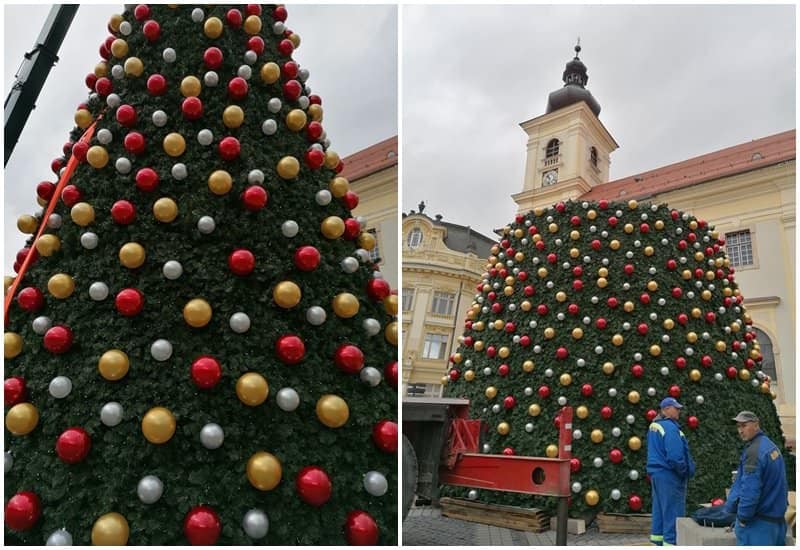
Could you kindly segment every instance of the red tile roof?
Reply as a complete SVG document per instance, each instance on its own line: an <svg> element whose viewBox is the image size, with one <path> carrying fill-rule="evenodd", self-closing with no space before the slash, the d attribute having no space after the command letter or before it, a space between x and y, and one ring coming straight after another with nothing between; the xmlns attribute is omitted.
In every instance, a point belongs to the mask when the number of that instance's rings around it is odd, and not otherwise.
<svg viewBox="0 0 800 550"><path fill-rule="evenodd" d="M343 159L344 169L340 175L351 181L357 180L397 164L398 160L398 136L394 136L357 152Z"/></svg>
<svg viewBox="0 0 800 550"><path fill-rule="evenodd" d="M727 148L649 171L596 186L579 198L590 200L606 199L613 200L644 199L657 194L675 190L716 179L746 172L796 158L795 129Z"/></svg>

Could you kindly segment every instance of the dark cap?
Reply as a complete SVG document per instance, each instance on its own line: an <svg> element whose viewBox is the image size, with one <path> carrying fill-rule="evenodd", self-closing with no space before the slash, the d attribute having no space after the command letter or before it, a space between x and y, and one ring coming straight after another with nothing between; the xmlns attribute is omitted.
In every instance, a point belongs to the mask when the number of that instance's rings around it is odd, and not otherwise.
<svg viewBox="0 0 800 550"><path fill-rule="evenodd" d="M661 409L671 406L679 409L684 407L677 400L672 397L666 397L661 401L660 406Z"/></svg>
<svg viewBox="0 0 800 550"><path fill-rule="evenodd" d="M733 420L739 423L754 422L758 422L759 419L754 412L748 411L741 411Z"/></svg>

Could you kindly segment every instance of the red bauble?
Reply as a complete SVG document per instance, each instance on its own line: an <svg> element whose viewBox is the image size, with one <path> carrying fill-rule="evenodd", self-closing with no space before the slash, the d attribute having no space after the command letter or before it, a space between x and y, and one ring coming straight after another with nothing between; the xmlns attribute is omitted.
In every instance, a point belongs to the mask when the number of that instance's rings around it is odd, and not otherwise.
<svg viewBox="0 0 800 550"><path fill-rule="evenodd" d="M86 75L85 79L85 83L87 87L91 90L94 90L97 81L97 77L94 73L90 73Z"/></svg>
<svg viewBox="0 0 800 550"><path fill-rule="evenodd" d="M79 427L72 427L64 431L58 438L55 448L60 459L64 462L70 464L74 464L83 461L89 454L91 447L91 438L85 430Z"/></svg>
<svg viewBox="0 0 800 550"><path fill-rule="evenodd" d="M230 271L239 276L245 276L250 274L253 272L255 265L255 257L252 252L246 249L236 249L228 256L228 264Z"/></svg>
<svg viewBox="0 0 800 550"><path fill-rule="evenodd" d="M689 428L693 429L697 429L699 426L699 419L695 416L689 416L687 420L687 424Z"/></svg>
<svg viewBox="0 0 800 550"><path fill-rule="evenodd" d="M599 318L595 321L595 327L600 330L604 330L607 326L607 322L603 317Z"/></svg>
<svg viewBox="0 0 800 550"><path fill-rule="evenodd" d="M642 335L646 335L648 332L649 328L647 324L645 323L640 323L637 327L637 332Z"/></svg>
<svg viewBox="0 0 800 550"><path fill-rule="evenodd" d="M135 7L134 12L134 16L138 21L142 21L150 17L150 9L148 5L144 4L140 4Z"/></svg>
<svg viewBox="0 0 800 550"><path fill-rule="evenodd" d="M359 197L355 192L351 191L347 191L341 200L344 205L347 209L351 210L355 209L358 205L359 201Z"/></svg>
<svg viewBox="0 0 800 550"><path fill-rule="evenodd" d="M147 167L148 168L143 168L137 171L135 178L137 188L145 192L149 192L153 191L158 187L160 179L157 172L151 168ZM112 216L113 214L113 207L112 209Z"/></svg>
<svg viewBox="0 0 800 550"><path fill-rule="evenodd" d="M537 313L541 316L546 316L549 311L549 307L545 304L539 304L537 307Z"/></svg>
<svg viewBox="0 0 800 550"><path fill-rule="evenodd" d="M342 344L336 350L334 358L335 363L339 369L346 373L351 374L359 372L364 367L364 356L362 351L357 346L350 344Z"/></svg>
<svg viewBox="0 0 800 550"><path fill-rule="evenodd" d="M55 173L57 175L59 175L60 171L64 166L65 160L64 158L56 158L51 161L51 171Z"/></svg>
<svg viewBox="0 0 800 550"><path fill-rule="evenodd" d="M233 28L237 29L242 26L243 18L242 13L237 9L230 9L226 14L226 20L229 26Z"/></svg>
<svg viewBox="0 0 800 550"><path fill-rule="evenodd" d="M227 86L228 94L232 99L237 100L242 100L247 96L249 87L246 80L240 77L234 77L229 81Z"/></svg>
<svg viewBox="0 0 800 550"><path fill-rule="evenodd" d="M127 225L133 222L136 217L136 210L134 205L130 202L126 200L119 200L112 205L111 211L111 215L114 222L121 225Z"/></svg>
<svg viewBox="0 0 800 550"><path fill-rule="evenodd" d="M568 357L569 353L567 349L563 347L559 347L556 351L556 355L555 353L556 358L560 360L564 360Z"/></svg>
<svg viewBox="0 0 800 550"><path fill-rule="evenodd" d="M46 201L49 201L55 192L57 186L51 182L43 181L36 185L36 193L39 198Z"/></svg>
<svg viewBox="0 0 800 550"><path fill-rule="evenodd" d="M590 397L593 393L593 387L590 383L586 383L581 386L581 394L585 397Z"/></svg>
<svg viewBox="0 0 800 550"><path fill-rule="evenodd" d="M372 432L373 441L380 450L386 453L396 453L398 445L398 427L395 422L388 420L381 420L374 425Z"/></svg>
<svg viewBox="0 0 800 550"><path fill-rule="evenodd" d="M74 185L68 185L63 188L61 195L61 198L65 205L70 208L76 204L81 200L82 194L78 188Z"/></svg>
<svg viewBox="0 0 800 550"><path fill-rule="evenodd" d="M70 141L67 141L62 147L62 151L65 156L71 152L74 145L74 142Z"/></svg>
<svg viewBox="0 0 800 550"><path fill-rule="evenodd" d="M295 482L295 486L300 499L309 504L316 507L322 506L330 499L332 491L332 483L327 473L322 469L316 466L305 466L297 475Z"/></svg>
<svg viewBox="0 0 800 550"><path fill-rule="evenodd" d="M397 387L398 373L398 366L396 361L389 363L384 367L384 378L389 385L395 388Z"/></svg>
<svg viewBox="0 0 800 550"><path fill-rule="evenodd" d="M361 232L361 226L359 222L354 218L347 218L345 221L345 231L343 237L347 240L355 240Z"/></svg>
<svg viewBox="0 0 800 550"><path fill-rule="evenodd" d="M229 136L222 139L219 144L218 149L220 157L224 160L229 161L235 160L240 155L240 145L238 140L233 137Z"/></svg>
<svg viewBox="0 0 800 550"><path fill-rule="evenodd" d="M606 419L610 419L613 415L613 411L612 407L606 405L601 408L600 413L602 418Z"/></svg>
<svg viewBox="0 0 800 550"><path fill-rule="evenodd" d="M288 61L281 66L281 77L287 80L296 78L298 73L299 67L294 61Z"/></svg>
<svg viewBox="0 0 800 550"><path fill-rule="evenodd" d="M264 40L259 36L253 36L248 39L247 44L248 49L254 51L257 55L261 55L263 53L265 46Z"/></svg>
<svg viewBox="0 0 800 550"><path fill-rule="evenodd" d="M161 31L159 23L154 20L149 20L144 23L142 30L143 33L149 42L153 42L157 41L160 37Z"/></svg>
<svg viewBox="0 0 800 550"><path fill-rule="evenodd" d="M281 362L292 365L302 361L305 354L305 346L303 341L299 336L291 334L287 334L278 338L275 349L277 355Z"/></svg>
<svg viewBox="0 0 800 550"><path fill-rule="evenodd" d="M130 132L124 137L123 143L126 150L134 154L140 154L145 151L146 143L144 136L139 132Z"/></svg>
<svg viewBox="0 0 800 550"><path fill-rule="evenodd" d="M650 409L646 411L645 416L648 422L652 422L653 420L657 415L657 411L653 409Z"/></svg>
<svg viewBox="0 0 800 550"><path fill-rule="evenodd" d="M251 185L245 189L242 195L242 199L245 209L253 212L258 211L264 208L268 201L268 193L266 189L258 185Z"/></svg>
<svg viewBox="0 0 800 550"><path fill-rule="evenodd" d="M737 376L737 370L734 366L729 366L726 370L726 376L730 379L735 379Z"/></svg>
<svg viewBox="0 0 800 550"><path fill-rule="evenodd" d="M623 454L619 449L615 448L609 452L609 458L611 462L615 464L619 464L623 459Z"/></svg>
<svg viewBox="0 0 800 550"><path fill-rule="evenodd" d="M211 507L205 506L196 506L189 511L185 517L183 526L185 535L191 545L206 546L214 545L217 541L221 532L222 527L221 522L217 514Z"/></svg>
<svg viewBox="0 0 800 550"><path fill-rule="evenodd" d="M116 119L118 123L125 127L130 128L136 124L137 116L135 108L127 104L123 104L118 107L115 114Z"/></svg>
<svg viewBox="0 0 800 550"><path fill-rule="evenodd" d="M14 376L4 380L4 398L5 406L9 407L25 401L27 397L27 391L25 379L23 377Z"/></svg>
<svg viewBox="0 0 800 550"><path fill-rule="evenodd" d="M94 89L99 95L103 97L107 96L113 92L113 83L109 78L105 77L99 77L95 83Z"/></svg>
<svg viewBox="0 0 800 550"><path fill-rule="evenodd" d="M590 245L593 250L598 251L602 248L602 244L600 240L595 239L591 241Z"/></svg>
<svg viewBox="0 0 800 550"><path fill-rule="evenodd" d="M610 216L608 219L608 223L612 228L617 226L619 220L614 216Z"/></svg>
<svg viewBox="0 0 800 550"><path fill-rule="evenodd" d="M134 316L140 313L143 308L144 302L144 296L140 291L134 288L126 288L119 292L115 298L115 304L116 308L121 315L128 317Z"/></svg>
<svg viewBox="0 0 800 550"><path fill-rule="evenodd" d="M650 303L650 297L648 293L644 293L640 295L640 302L645 305Z"/></svg>
<svg viewBox="0 0 800 550"><path fill-rule="evenodd" d="M547 255L547 261L552 264L556 263L558 259L556 254L555 253L551 253ZM515 255L513 253L509 255L511 256Z"/></svg>
<svg viewBox="0 0 800 550"><path fill-rule="evenodd" d="M283 91L284 97L290 101L294 101L299 98L302 92L302 87L300 83L296 80L292 79L284 83L283 87Z"/></svg>
<svg viewBox="0 0 800 550"><path fill-rule="evenodd" d="M35 493L28 491L16 493L5 505L5 522L8 528L15 531L24 531L32 528L37 522L41 514L41 506L39 498Z"/></svg>
<svg viewBox="0 0 800 550"><path fill-rule="evenodd" d="M706 368L710 368L713 364L713 359L709 356L708 355L704 355L701 359L701 365Z"/></svg>
<svg viewBox="0 0 800 550"><path fill-rule="evenodd" d="M203 55L203 61L207 68L214 70L219 68L222 64L224 57L222 51L218 48L213 46L206 49Z"/></svg>
<svg viewBox="0 0 800 550"><path fill-rule="evenodd" d="M43 342L45 349L54 354L61 354L67 352L70 348L73 342L73 335L71 329L64 325L59 325L49 328L44 336Z"/></svg>
<svg viewBox="0 0 800 550"><path fill-rule="evenodd" d="M503 405L506 410L510 410L514 408L516 404L516 399L512 396L507 396L504 400Z"/></svg>
<svg viewBox="0 0 800 550"><path fill-rule="evenodd" d="M687 362L685 358L683 357L677 357L674 361L676 368L681 369L685 368L687 366Z"/></svg>
<svg viewBox="0 0 800 550"><path fill-rule="evenodd" d="M308 272L314 270L319 266L321 257L319 251L313 246L307 245L296 248L293 258L294 265L300 270Z"/></svg>
<svg viewBox="0 0 800 550"><path fill-rule="evenodd" d="M318 149L308 149L305 154L304 157L306 164L310 169L315 170L320 169L324 165L325 157L325 153Z"/></svg>
<svg viewBox="0 0 800 550"><path fill-rule="evenodd" d="M373 278L367 283L366 292L370 299L377 302L386 299L391 293L391 289L389 284L386 280L378 278Z"/></svg>
<svg viewBox="0 0 800 550"><path fill-rule="evenodd" d="M208 356L200 356L192 363L190 372L192 380L199 389L209 389L215 387L221 378L222 374L221 365L214 357Z"/></svg>
<svg viewBox="0 0 800 550"><path fill-rule="evenodd" d="M506 323L505 328L505 332L510 333L512 333L516 331L516 326L512 321L511 323L510 321Z"/></svg>
<svg viewBox="0 0 800 550"><path fill-rule="evenodd" d="M509 456L511 456L515 455L515 452L513 448L511 447L507 447L503 449L502 454Z"/></svg>
<svg viewBox="0 0 800 550"><path fill-rule="evenodd" d="M306 130L306 134L307 138L311 141L317 141L322 136L323 130L323 126L318 121L312 121L308 123Z"/></svg>
<svg viewBox="0 0 800 550"><path fill-rule="evenodd" d="M181 111L185 119L191 121L200 119L204 112L204 107L202 101L197 97L186 97L181 104Z"/></svg>
<svg viewBox="0 0 800 550"><path fill-rule="evenodd" d="M450 380L454 382L457 381L460 376L460 375L459 371L455 369L451 369L449 372L449 376ZM452 357L451 360L452 362Z"/></svg>
<svg viewBox="0 0 800 550"><path fill-rule="evenodd" d="M551 391L549 387L545 385L538 387L538 395L543 399L544 399L550 396Z"/></svg>
<svg viewBox="0 0 800 550"><path fill-rule="evenodd" d="M290 56L294 50L294 46L290 39L284 39L279 42L278 46L278 50L280 54L286 57Z"/></svg>
<svg viewBox="0 0 800 550"><path fill-rule="evenodd" d="M572 473L576 473L580 471L582 466L582 464L579 458L571 458L570 461L570 470Z"/></svg>
<svg viewBox="0 0 800 550"><path fill-rule="evenodd" d="M272 15L275 20L283 22L287 19L287 9L283 6L277 6L273 11Z"/></svg>
<svg viewBox="0 0 800 550"><path fill-rule="evenodd" d="M495 346L489 345L486 350L486 355L491 358L495 357L497 353L497 350Z"/></svg>
<svg viewBox="0 0 800 550"><path fill-rule="evenodd" d="M528 335L524 335L520 337L520 346L524 347L528 347L531 343L531 339Z"/></svg>
<svg viewBox="0 0 800 550"><path fill-rule="evenodd" d="M24 311L31 312L37 311L43 307L44 303L44 297L42 292L36 287L26 287L17 294L17 303Z"/></svg>
<svg viewBox="0 0 800 550"><path fill-rule="evenodd" d="M259 4L246 4L245 11L246 15L253 15L260 16L262 12L261 5ZM272 13L276 20L285 20L286 16L286 12L285 7L281 6L278 8ZM283 11L283 19L278 19L275 14L279 8Z"/></svg>
<svg viewBox="0 0 800 550"><path fill-rule="evenodd" d="M348 513L344 528L345 538L349 545L373 546L377 544L379 533L378 527L375 521L367 512L360 510L355 510ZM275 8L277 10L282 8Z"/></svg>
<svg viewBox="0 0 800 550"><path fill-rule="evenodd" d="M634 364L631 368L631 372L634 377L639 378L644 374L644 368L639 364Z"/></svg>
<svg viewBox="0 0 800 550"><path fill-rule="evenodd" d="M505 364L501 364L498 368L498 373L500 376L505 377L510 373L510 369L509 365Z"/></svg>
<svg viewBox="0 0 800 550"><path fill-rule="evenodd" d="M668 392L670 396L676 399L680 397L681 391L681 387L677 385L673 385L669 388Z"/></svg>
<svg viewBox="0 0 800 550"><path fill-rule="evenodd" d="M671 292L672 297L676 299L680 298L682 296L683 292L681 288L679 287L674 287Z"/></svg>
<svg viewBox="0 0 800 550"><path fill-rule="evenodd" d="M34 248L24 247L18 251L16 257L16 262L21 265L25 260L29 256L31 256L30 263L34 263L39 257L38 251Z"/></svg>
<svg viewBox="0 0 800 550"><path fill-rule="evenodd" d="M637 512L642 509L642 501L641 497L635 494L633 494L629 497L628 502L629 507L632 511Z"/></svg>
<svg viewBox="0 0 800 550"><path fill-rule="evenodd" d="M670 270L675 270L677 267L677 262L673 259L669 259L666 263L667 268Z"/></svg>
<svg viewBox="0 0 800 550"><path fill-rule="evenodd" d="M526 285L523 290L524 294L527 296L532 296L535 292L535 288L531 285ZM541 312L540 315L542 314Z"/></svg>

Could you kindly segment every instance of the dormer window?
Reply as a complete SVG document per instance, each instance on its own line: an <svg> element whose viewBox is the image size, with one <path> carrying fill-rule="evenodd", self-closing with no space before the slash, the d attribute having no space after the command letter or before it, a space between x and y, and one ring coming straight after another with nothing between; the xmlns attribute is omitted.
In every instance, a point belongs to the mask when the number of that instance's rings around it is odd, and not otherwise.
<svg viewBox="0 0 800 550"><path fill-rule="evenodd" d="M593 146L591 147L590 148L590 161L592 165L596 168L598 167L598 156L597 149Z"/></svg>
<svg viewBox="0 0 800 550"><path fill-rule="evenodd" d="M546 158L549 159L557 157L559 153L559 139L553 139L548 142L546 149Z"/></svg>
<svg viewBox="0 0 800 550"><path fill-rule="evenodd" d="M407 242L409 248L414 249L418 248L421 244L423 235L421 230L419 228L415 228L409 232Z"/></svg>

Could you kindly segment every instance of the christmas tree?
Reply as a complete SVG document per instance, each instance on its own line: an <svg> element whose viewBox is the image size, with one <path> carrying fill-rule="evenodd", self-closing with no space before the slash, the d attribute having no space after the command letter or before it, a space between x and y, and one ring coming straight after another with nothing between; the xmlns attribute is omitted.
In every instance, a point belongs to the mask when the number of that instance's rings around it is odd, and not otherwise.
<svg viewBox="0 0 800 550"><path fill-rule="evenodd" d="M19 229L34 235L18 256L18 279L6 282L5 375L5 542L12 544L397 544L396 298L368 255L375 240L350 213L358 201L323 130L321 99L307 91L308 72L291 59L301 39L287 27L284 6L139 5L111 18L101 61L86 80L93 92L75 115L79 136L54 166L61 180L38 185L40 203L52 207L44 215L20 217Z"/></svg>
<svg viewBox="0 0 800 550"><path fill-rule="evenodd" d="M483 452L555 457L558 452L557 412L565 405L574 407L570 515L588 517L600 511L622 513L650 512L650 488L646 473L646 440L648 428L665 396L675 396L684 406L681 423L697 466L696 477L689 481L687 507L723 497L738 463L741 444L732 418L742 409L753 410L761 419L762 429L781 447L784 442L768 379L759 368L761 359L757 340L718 233L704 221L664 205L611 202L567 202L519 216L505 228L501 243L493 248L475 300L468 312L462 344L451 360L445 395L470 398L472 416L486 420L489 429ZM470 497L528 506L553 507L553 501L507 494L469 492ZM783 447L789 466L792 485L795 467Z"/></svg>

